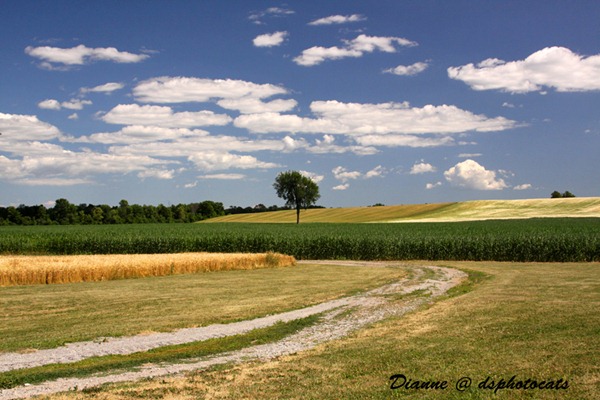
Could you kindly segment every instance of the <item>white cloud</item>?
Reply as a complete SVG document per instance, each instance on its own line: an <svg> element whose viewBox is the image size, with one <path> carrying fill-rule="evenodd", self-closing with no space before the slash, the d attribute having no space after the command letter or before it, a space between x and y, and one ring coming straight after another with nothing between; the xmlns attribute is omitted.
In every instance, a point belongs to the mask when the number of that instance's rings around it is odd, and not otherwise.
<svg viewBox="0 0 600 400"><path fill-rule="evenodd" d="M108 94L120 89L124 88L125 85L121 83L114 82L110 82L105 84L97 86L90 88L85 87L80 89L81 94L82 93L87 93L91 92L98 93L103 93Z"/></svg>
<svg viewBox="0 0 600 400"><path fill-rule="evenodd" d="M72 110L82 110L84 106L93 104L92 103L92 101L88 100L73 99L68 102L62 102L61 105L64 108Z"/></svg>
<svg viewBox="0 0 600 400"><path fill-rule="evenodd" d="M258 84L240 80L224 79L209 79L182 77L158 77L140 82L132 91L137 101L148 103L172 103L195 102L207 102L212 100L249 98L262 99L276 95L287 94L287 90L282 87L270 84Z"/></svg>
<svg viewBox="0 0 600 400"><path fill-rule="evenodd" d="M62 186L93 182L89 175L104 174L126 174L132 172L140 172L152 167L173 162L154 159L145 155L123 154L107 154L94 152L90 150L76 151L67 150L60 146L48 143L44 143L37 141L15 142L11 148L11 152L16 157L11 159L0 157L0 175L3 180L7 180L17 184Z"/></svg>
<svg viewBox="0 0 600 400"><path fill-rule="evenodd" d="M332 190L342 191L345 190L346 190L351 186L347 183L343 184L342 184L332 187Z"/></svg>
<svg viewBox="0 0 600 400"><path fill-rule="evenodd" d="M331 47L327 48L319 46L315 46L305 50L297 57L292 60L297 64L303 66L312 66L317 65L327 60L335 60L350 57L360 57L367 53L378 51L392 53L397 51L396 45L405 46L416 46L417 43L404 38L396 37L386 37L370 36L362 34L353 39L344 41L345 47Z"/></svg>
<svg viewBox="0 0 600 400"><path fill-rule="evenodd" d="M499 59L487 59L476 65L472 64L448 68L448 76L452 79L461 80L475 90L498 90L515 93L523 93L535 91L542 92L544 88L554 88L560 92L572 92L600 90L600 54L586 57L573 53L570 49L562 47L547 47L532 54L523 60L507 62Z"/></svg>
<svg viewBox="0 0 600 400"><path fill-rule="evenodd" d="M457 156L460 158L475 158L480 157L483 155L480 153L462 153Z"/></svg>
<svg viewBox="0 0 600 400"><path fill-rule="evenodd" d="M453 185L469 189L482 190L501 190L507 188L507 185L504 180L496 177L496 172L484 169L484 167L473 160L469 159L455 165L455 166L444 172L444 176L447 181Z"/></svg>
<svg viewBox="0 0 600 400"><path fill-rule="evenodd" d="M376 166L376 167L369 171L364 174L364 178L367 179L378 177L382 177L385 175L386 171L381 165Z"/></svg>
<svg viewBox="0 0 600 400"><path fill-rule="evenodd" d="M246 175L242 174L226 173L222 173L220 174L209 174L198 176L199 179L204 179L223 180L241 180L246 178Z"/></svg>
<svg viewBox="0 0 600 400"><path fill-rule="evenodd" d="M332 169L332 173L334 174L334 179L339 180L344 183L352 179L352 180L360 178L362 175L360 172L356 171L348 171L345 167L339 166Z"/></svg>
<svg viewBox="0 0 600 400"><path fill-rule="evenodd" d="M288 32L284 31L277 31L277 32L265 34L260 35L254 38L253 41L254 46L259 47L272 47L281 45L284 41L287 36L288 36Z"/></svg>
<svg viewBox="0 0 600 400"><path fill-rule="evenodd" d="M394 134L424 134L428 133L443 134L458 133L470 131L478 131L482 132L507 130L516 126L516 122L503 117L489 118L483 115L478 115L451 105L412 107L406 102L402 103L384 103L376 104L344 103L333 100L331 101L315 101L311 103L310 108L317 118L305 118L294 115L284 115L276 113L267 113L244 115L237 117L234 122L235 127L247 129L255 133L274 133L278 132L363 135L373 134L377 135Z"/></svg>
<svg viewBox="0 0 600 400"><path fill-rule="evenodd" d="M323 175L319 175L315 173L307 171L299 170L300 174L306 177L307 177L317 184L321 182L324 178L324 176Z"/></svg>
<svg viewBox="0 0 600 400"><path fill-rule="evenodd" d="M2 141L5 142L33 140L50 140L60 137L60 130L53 125L40 121L36 116L30 115L8 114L0 113L0 131L2 134Z"/></svg>
<svg viewBox="0 0 600 400"><path fill-rule="evenodd" d="M120 63L138 63L150 57L144 54L136 54L119 51L115 48L111 47L107 48L89 48L83 45L79 45L72 48L61 48L45 46L41 47L32 47L30 46L25 49L26 54L44 61L46 67L52 67L51 63L62 64L66 66L81 65L94 61L110 61Z"/></svg>
<svg viewBox="0 0 600 400"><path fill-rule="evenodd" d="M59 110L63 108L74 110L81 110L84 106L93 104L90 100L76 99L72 99L67 102L60 102L54 99L48 99L38 103L38 107L42 109Z"/></svg>
<svg viewBox="0 0 600 400"><path fill-rule="evenodd" d="M357 22L366 20L365 16L358 14L353 14L351 15L334 15L314 20L308 23L308 25L316 26L321 25L343 24L346 23Z"/></svg>
<svg viewBox="0 0 600 400"><path fill-rule="evenodd" d="M513 190L526 190L531 189L532 185L530 184L522 184L513 187Z"/></svg>
<svg viewBox="0 0 600 400"><path fill-rule="evenodd" d="M204 130L183 128L171 128L156 126L129 125L116 132L96 133L82 138L70 140L76 142L87 142L109 144L123 144L144 143L171 140L175 140L187 138L192 139L208 136L210 134Z"/></svg>
<svg viewBox="0 0 600 400"><path fill-rule="evenodd" d="M410 171L410 174L422 174L436 171L436 168L432 165L428 163L422 161L418 163L415 163L412 167Z"/></svg>
<svg viewBox="0 0 600 400"><path fill-rule="evenodd" d="M430 190L440 186L442 185L442 182L439 181L435 183L427 183L426 185L426 189Z"/></svg>
<svg viewBox="0 0 600 400"><path fill-rule="evenodd" d="M410 147L414 148L447 146L455 144L454 138L447 136L439 136L429 137L401 134L384 134L382 135L362 135L353 138L359 144L365 146L403 147Z"/></svg>
<svg viewBox="0 0 600 400"><path fill-rule="evenodd" d="M177 128L217 125L227 125L231 120L230 116L223 114L216 114L212 111L182 112L174 112L170 107L164 106L158 106L130 104L120 104L101 117L102 121L113 124L133 125L148 125L164 127Z"/></svg>
<svg viewBox="0 0 600 400"><path fill-rule="evenodd" d="M47 99L38 103L38 107L42 109L56 110L60 110L61 106L60 102L54 99Z"/></svg>
<svg viewBox="0 0 600 400"><path fill-rule="evenodd" d="M292 60L297 64L303 66L312 66L317 65L327 60L336 60L344 58L353 57L355 58L360 57L364 54L357 50L335 47L331 47L327 48L319 46L314 46L303 51L301 55Z"/></svg>
<svg viewBox="0 0 600 400"><path fill-rule="evenodd" d="M72 120L78 120L79 117L77 113L73 113L67 117L69 118L67 119Z"/></svg>
<svg viewBox="0 0 600 400"><path fill-rule="evenodd" d="M164 180L170 180L174 178L174 175L175 171L173 170L151 169L148 169L142 171L137 174L138 177L142 179L148 178L152 178Z"/></svg>
<svg viewBox="0 0 600 400"><path fill-rule="evenodd" d="M274 163L263 162L252 156L246 155L238 155L220 151L208 151L192 154L187 158L196 165L199 169L208 171L213 170L240 169L274 168L281 166Z"/></svg>
<svg viewBox="0 0 600 400"><path fill-rule="evenodd" d="M276 113L290 111L297 106L297 101L292 99L278 99L267 102L264 102L259 99L251 97L240 97L242 98L226 99L219 100L217 103L220 107L232 110L236 110L244 114L252 114L270 112L274 112Z"/></svg>
<svg viewBox="0 0 600 400"><path fill-rule="evenodd" d="M418 74L424 71L428 66L428 64L423 62L418 62L411 65L406 66L402 65L390 69L384 70L384 73L389 73L402 76L410 76Z"/></svg>
<svg viewBox="0 0 600 400"><path fill-rule="evenodd" d="M271 7L264 10L252 12L249 16L249 20L251 20L254 24L261 25L265 23L261 19L268 17L284 17L295 13L295 11L281 7Z"/></svg>

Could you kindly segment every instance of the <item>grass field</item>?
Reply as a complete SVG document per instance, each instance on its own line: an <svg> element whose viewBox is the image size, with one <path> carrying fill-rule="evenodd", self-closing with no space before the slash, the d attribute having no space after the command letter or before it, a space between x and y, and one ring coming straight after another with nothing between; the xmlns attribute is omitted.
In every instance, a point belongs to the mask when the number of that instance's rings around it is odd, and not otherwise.
<svg viewBox="0 0 600 400"><path fill-rule="evenodd" d="M68 393L52 396L51 399L185 399L196 398L251 399L277 398L284 399L386 399L390 398L447 399L600 399L600 313L600 265L596 263L574 264L533 264L454 262L447 264L477 272L474 276L487 276L468 293L444 300L399 319L390 319L361 331L349 338L322 345L312 350L269 362L257 362L196 372L185 377L163 378L136 383L111 385L88 393ZM516 381L568 381L568 389L497 389L484 389L477 386L488 378L487 385L514 377ZM391 389L391 375L402 374L414 381L448 381L447 389ZM473 385L463 393L455 389L455 384L462 377L470 377Z"/></svg>
<svg viewBox="0 0 600 400"><path fill-rule="evenodd" d="M383 206L373 207L361 207L318 209L301 210L301 222L346 223L385 222L447 222L494 219L577 217L600 217L600 198L596 197L586 198L530 199L522 200L484 200L449 203ZM202 223L236 222L247 223L294 223L296 219L295 210L231 215L207 220Z"/></svg>
<svg viewBox="0 0 600 400"><path fill-rule="evenodd" d="M274 252L291 255L298 259L410 260L415 259L440 260L472 260L565 262L576 261L600 261L600 218L547 218L543 219L474 221L467 222L381 224L337 224L333 223L281 224L222 223L218 224L156 224L100 226L48 226L0 227L0 254L128 254L196 252L255 253Z"/></svg>
<svg viewBox="0 0 600 400"><path fill-rule="evenodd" d="M91 340L98 337L120 336L163 331L250 319L278 312L296 309L326 301L399 279L405 274L402 270L395 268L352 268L335 266L299 265L292 268L277 268L240 271L226 271L207 274L180 275L135 279L55 285L43 285L0 287L0 352L57 347L68 342Z"/></svg>

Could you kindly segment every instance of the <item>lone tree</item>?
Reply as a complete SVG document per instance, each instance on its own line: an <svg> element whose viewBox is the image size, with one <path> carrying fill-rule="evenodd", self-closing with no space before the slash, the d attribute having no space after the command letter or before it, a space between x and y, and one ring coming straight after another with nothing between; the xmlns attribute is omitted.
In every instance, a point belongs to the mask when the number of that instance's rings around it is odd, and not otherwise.
<svg viewBox="0 0 600 400"><path fill-rule="evenodd" d="M285 200L287 205L296 208L297 224L300 222L300 212L301 208L305 209L316 202L320 197L318 185L314 181L297 171L289 171L281 173L277 176L273 185L279 197Z"/></svg>

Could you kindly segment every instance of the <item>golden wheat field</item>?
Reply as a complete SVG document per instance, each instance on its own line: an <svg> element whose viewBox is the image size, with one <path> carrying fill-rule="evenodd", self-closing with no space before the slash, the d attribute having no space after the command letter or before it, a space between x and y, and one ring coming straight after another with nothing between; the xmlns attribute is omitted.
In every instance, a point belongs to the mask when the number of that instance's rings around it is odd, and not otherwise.
<svg viewBox="0 0 600 400"><path fill-rule="evenodd" d="M105 255L36 256L0 256L0 286L11 286L41 284L51 284L98 281L193 273L213 271L242 270L291 266L295 265L296 260L291 256L268 252L259 254L241 253L189 253L167 254Z"/></svg>

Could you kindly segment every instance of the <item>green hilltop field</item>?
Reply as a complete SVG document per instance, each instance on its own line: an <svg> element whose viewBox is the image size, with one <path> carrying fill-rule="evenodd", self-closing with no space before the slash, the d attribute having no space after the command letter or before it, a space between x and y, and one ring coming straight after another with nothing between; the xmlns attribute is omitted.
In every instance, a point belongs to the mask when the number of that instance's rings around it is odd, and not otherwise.
<svg viewBox="0 0 600 400"><path fill-rule="evenodd" d="M340 208L315 209L301 210L301 223L316 222L344 223L395 222L445 222L496 219L515 219L538 218L567 217L600 217L600 197L578 198L536 199L516 200L484 200L428 204ZM267 223L295 223L295 210L282 211L229 215L204 221L205 223L224 222Z"/></svg>

